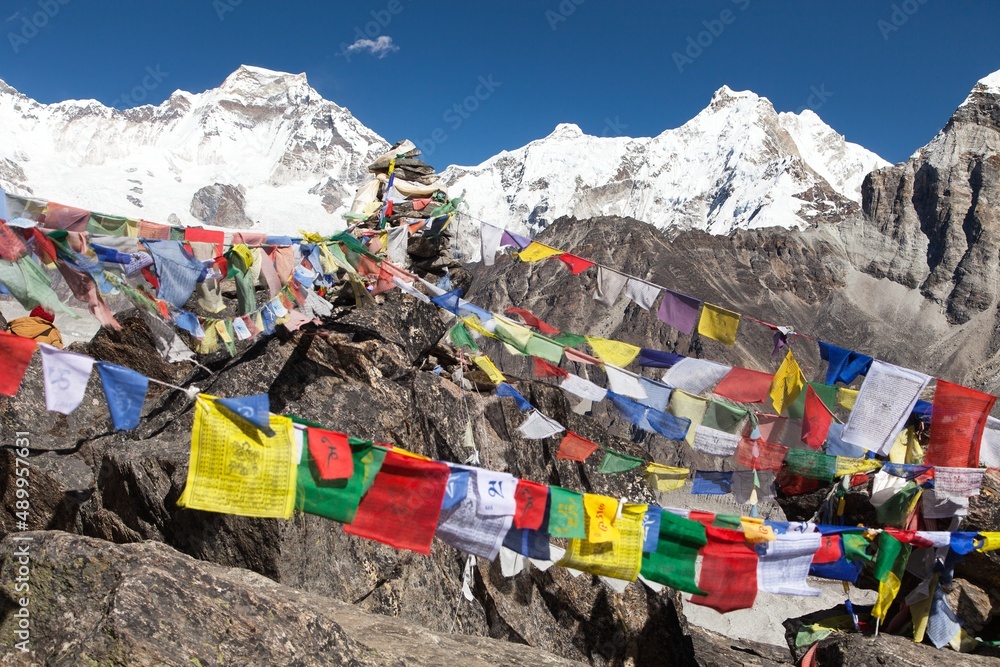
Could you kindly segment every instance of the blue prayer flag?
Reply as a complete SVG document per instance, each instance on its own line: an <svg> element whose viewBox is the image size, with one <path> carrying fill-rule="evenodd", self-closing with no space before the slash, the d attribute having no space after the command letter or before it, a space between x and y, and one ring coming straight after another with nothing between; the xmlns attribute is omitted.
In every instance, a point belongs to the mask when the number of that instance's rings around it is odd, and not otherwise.
<svg viewBox="0 0 1000 667"><path fill-rule="evenodd" d="M216 400L217 403L251 424L258 429L270 435L273 434L270 424L269 396L265 393L246 397L232 398L220 398Z"/></svg>
<svg viewBox="0 0 1000 667"><path fill-rule="evenodd" d="M182 310L173 315L173 321L176 326L186 331L196 338L200 339L204 338L205 333L203 328L196 315L189 311Z"/></svg>
<svg viewBox="0 0 1000 667"><path fill-rule="evenodd" d="M504 382L499 384L498 384L495 392L497 396L514 398L518 408L523 412L533 408L532 404L512 386L509 384Z"/></svg>
<svg viewBox="0 0 1000 667"><path fill-rule="evenodd" d="M431 298L432 303L459 316L459 305L462 293L462 289L456 289L441 295Z"/></svg>
<svg viewBox="0 0 1000 667"><path fill-rule="evenodd" d="M154 261L159 285L156 296L181 309L193 293L198 280L202 277L205 267L188 252L180 241L144 241Z"/></svg>
<svg viewBox="0 0 1000 667"><path fill-rule="evenodd" d="M522 529L511 528L505 536L502 545L522 555L533 559L545 561L550 560L549 535L545 532L540 530Z"/></svg>
<svg viewBox="0 0 1000 667"><path fill-rule="evenodd" d="M468 486L471 473L467 470L463 470L451 469L442 503L442 510L449 510L466 498L468 491Z"/></svg>
<svg viewBox="0 0 1000 667"><path fill-rule="evenodd" d="M866 374L873 360L871 357L824 342L818 341L821 358L828 362L828 366L825 384L832 385L839 381L845 384L851 384L859 375Z"/></svg>
<svg viewBox="0 0 1000 667"><path fill-rule="evenodd" d="M129 430L138 426L144 401L148 387L148 378L134 370L106 362L97 362L97 367L115 430Z"/></svg>
<svg viewBox="0 0 1000 667"><path fill-rule="evenodd" d="M641 348L638 358L638 362L640 366L660 368L670 368L686 357L678 354L645 348Z"/></svg>
<svg viewBox="0 0 1000 667"><path fill-rule="evenodd" d="M645 420L655 432L667 439L674 440L684 440L691 425L690 419L679 417L669 413L656 410L649 408L645 415Z"/></svg>
<svg viewBox="0 0 1000 667"><path fill-rule="evenodd" d="M645 553L652 553L656 551L659 540L660 526L662 508L654 505L649 505L643 519L643 544L642 551Z"/></svg>
<svg viewBox="0 0 1000 667"><path fill-rule="evenodd" d="M691 493L695 495L724 495L730 493L732 489L732 472L706 471L696 471L692 488Z"/></svg>

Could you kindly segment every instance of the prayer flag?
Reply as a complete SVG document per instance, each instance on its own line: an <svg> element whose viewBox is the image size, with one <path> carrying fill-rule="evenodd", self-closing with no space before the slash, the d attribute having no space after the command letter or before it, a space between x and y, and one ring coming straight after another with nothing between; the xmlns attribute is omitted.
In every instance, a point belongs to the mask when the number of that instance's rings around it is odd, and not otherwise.
<svg viewBox="0 0 1000 667"><path fill-rule="evenodd" d="M568 371L537 357L533 357L533 369L535 377L541 378L558 377L564 378L569 376Z"/></svg>
<svg viewBox="0 0 1000 667"><path fill-rule="evenodd" d="M550 486L549 533L552 537L563 538L584 539L588 535L584 517L585 512L582 494L567 490L557 486Z"/></svg>
<svg viewBox="0 0 1000 667"><path fill-rule="evenodd" d="M650 486L653 490L661 492L668 492L682 488L689 475L689 469L662 465L654 462L649 464L646 469Z"/></svg>
<svg viewBox="0 0 1000 667"><path fill-rule="evenodd" d="M782 466L785 457L790 448L777 444L768 442L762 439L741 438L735 454L736 462L740 465L755 470L779 470Z"/></svg>
<svg viewBox="0 0 1000 667"><path fill-rule="evenodd" d="M42 359L46 404L46 409L64 414L71 414L82 402L95 360L88 356L63 350L44 343L38 343Z"/></svg>
<svg viewBox="0 0 1000 667"><path fill-rule="evenodd" d="M841 438L846 442L883 455L887 454L907 421L919 396L931 379L928 375L876 360L872 364L862 385L854 408L851 412Z"/></svg>
<svg viewBox="0 0 1000 667"><path fill-rule="evenodd" d="M693 594L705 594L695 583L695 566L698 553L707 544L706 529L701 523L680 516L668 511L660 513L660 523L656 551L644 553L642 557L641 575L651 581Z"/></svg>
<svg viewBox="0 0 1000 667"><path fill-rule="evenodd" d="M106 362L97 362L97 367L112 420L113 425L116 430L129 430L138 426L148 387L148 378L134 370Z"/></svg>
<svg viewBox="0 0 1000 667"><path fill-rule="evenodd" d="M348 480L321 480L318 465L308 448L303 454L297 470L297 494L296 507L301 511L321 516L342 523L349 523L353 521L362 495L369 489L387 453L386 449L373 446L372 442L348 438L353 464L353 473Z"/></svg>
<svg viewBox="0 0 1000 667"><path fill-rule="evenodd" d="M583 463L592 454L599 449L599 446L590 440L579 435L571 431L567 431L559 447L557 458L576 461Z"/></svg>
<svg viewBox="0 0 1000 667"><path fill-rule="evenodd" d="M847 410L853 410L859 391L842 387L838 389L837 398L837 404Z"/></svg>
<svg viewBox="0 0 1000 667"><path fill-rule="evenodd" d="M508 230L504 230L501 239L500 246L514 246L522 250L528 247L532 243L531 239L525 237Z"/></svg>
<svg viewBox="0 0 1000 667"><path fill-rule="evenodd" d="M707 471L697 470L695 474L691 491L692 495L722 495L729 494L732 490L732 471L723 472L719 471Z"/></svg>
<svg viewBox="0 0 1000 667"><path fill-rule="evenodd" d="M594 295L594 299L608 307L613 307L623 291L628 278L627 276L618 272L605 267L602 265L598 266L597 282Z"/></svg>
<svg viewBox="0 0 1000 667"><path fill-rule="evenodd" d="M792 350L789 348L783 361L775 373L769 394L776 410L779 415L786 410L788 406L792 404L805 386L805 380Z"/></svg>
<svg viewBox="0 0 1000 667"><path fill-rule="evenodd" d="M640 366L662 368L669 368L671 367L686 357L675 353L654 350L646 348L641 348L639 353L638 362Z"/></svg>
<svg viewBox="0 0 1000 667"><path fill-rule="evenodd" d="M616 474L626 472L632 470L641 466L645 463L644 459L632 456L606 448L604 457L600 465L599 472L606 474Z"/></svg>
<svg viewBox="0 0 1000 667"><path fill-rule="evenodd" d="M565 430L563 426L554 420L548 417L536 409L535 411L531 412L527 418L517 429L525 439L542 439L547 438Z"/></svg>
<svg viewBox="0 0 1000 667"><path fill-rule="evenodd" d="M807 386L805 393L806 394L805 405L801 436L802 442L814 449L819 449L825 443L829 429L833 421L833 415L811 386Z"/></svg>
<svg viewBox="0 0 1000 667"><path fill-rule="evenodd" d="M594 265L594 262L568 253L561 254L557 258L565 264L572 274L577 275Z"/></svg>
<svg viewBox="0 0 1000 667"><path fill-rule="evenodd" d="M806 580L813 557L819 548L823 536L818 533L797 534L793 533L787 533L777 536L776 540L760 544L756 547L758 558L757 578L759 590L775 594L785 595L820 596L820 590L809 587Z"/></svg>
<svg viewBox="0 0 1000 667"><path fill-rule="evenodd" d="M837 382L850 385L859 375L866 374L873 360L871 357L827 343L819 340L818 344L821 358L828 362L825 384L833 385Z"/></svg>
<svg viewBox="0 0 1000 667"><path fill-rule="evenodd" d="M995 396L938 379L931 413L930 434L924 463L935 466L976 468L979 464L981 443L987 420L996 400Z"/></svg>
<svg viewBox="0 0 1000 667"><path fill-rule="evenodd" d="M662 290L659 286L634 278L628 278L624 292L625 296L633 301L639 306L645 310L649 311Z"/></svg>
<svg viewBox="0 0 1000 667"><path fill-rule="evenodd" d="M695 595L689 600L693 603L710 607L722 613L752 607L758 590L757 575L758 558L756 552L746 544L743 531L729 530L710 526L705 529L708 543L702 550L702 566L697 587L705 591L705 595Z"/></svg>
<svg viewBox="0 0 1000 667"><path fill-rule="evenodd" d="M527 247L518 253L518 257L524 262L535 262L557 255L563 254L563 251L533 240Z"/></svg>
<svg viewBox="0 0 1000 667"><path fill-rule="evenodd" d="M662 412L651 408L644 414L644 421L654 431L665 438L671 440L684 440L690 432L694 431L691 420L686 418L676 416L667 412Z"/></svg>
<svg viewBox="0 0 1000 667"><path fill-rule="evenodd" d="M539 530L547 518L548 486L522 479L517 481L515 493L516 505L514 516L514 526L519 529Z"/></svg>
<svg viewBox="0 0 1000 667"><path fill-rule="evenodd" d="M837 457L811 450L793 448L788 451L785 460L785 466L788 473L826 482L831 482L836 475L837 463Z"/></svg>
<svg viewBox="0 0 1000 667"><path fill-rule="evenodd" d="M361 499L353 522L344 526L345 533L385 543L400 549L406 549L428 555L440 514L443 497L450 472L448 466L439 462L421 460L390 451L386 455L372 486Z"/></svg>
<svg viewBox="0 0 1000 667"><path fill-rule="evenodd" d="M512 307L506 309L507 313L519 315L526 324L537 329L544 334L549 335L560 334L560 331L554 327L544 322L535 316L529 311L523 309Z"/></svg>
<svg viewBox="0 0 1000 667"><path fill-rule="evenodd" d="M835 411L837 404L837 399L839 392L839 388L834 386L819 383L807 382L807 387L811 387L817 396L830 412ZM805 408L806 392L802 391L798 396L794 402L789 406L787 412L789 417L793 419L802 419L805 414Z"/></svg>
<svg viewBox="0 0 1000 667"><path fill-rule="evenodd" d="M686 334L691 334L698 319L698 312L702 305L701 301L685 295L666 289L657 312L657 317L666 324Z"/></svg>
<svg viewBox="0 0 1000 667"><path fill-rule="evenodd" d="M583 498L584 507L586 514L587 541L594 543L610 542L619 538L619 531L615 524L615 520L618 510L618 501L613 498L596 494L584 493Z"/></svg>
<svg viewBox="0 0 1000 667"><path fill-rule="evenodd" d="M696 395L705 393L714 388L731 371L732 367L706 360L691 358L684 358L672 366L664 375L662 379L665 384Z"/></svg>
<svg viewBox="0 0 1000 667"><path fill-rule="evenodd" d="M183 307L194 291L196 283L203 274L204 268L183 246L180 241L149 241L144 244L153 258L159 282L157 297L168 302L179 309Z"/></svg>
<svg viewBox="0 0 1000 667"><path fill-rule="evenodd" d="M618 394L639 399L645 399L649 397L638 379L638 376L608 363L603 367L607 376L610 390Z"/></svg>
<svg viewBox="0 0 1000 667"><path fill-rule="evenodd" d="M564 346L536 332L533 332L527 343L523 351L527 354L550 362L554 364L558 364L562 358L564 351Z"/></svg>
<svg viewBox="0 0 1000 667"><path fill-rule="evenodd" d="M296 468L292 421L286 417L271 414L269 426L274 435L270 436L228 412L221 411L214 397L202 394L196 398L191 450L186 486L177 502L180 507L252 517L289 518L295 502Z"/></svg>
<svg viewBox="0 0 1000 667"><path fill-rule="evenodd" d="M562 351L568 360L589 365L602 365L602 362L598 359L587 354L574 349L571 347L567 347ZM567 334L563 334L560 338L565 338Z"/></svg>
<svg viewBox="0 0 1000 667"><path fill-rule="evenodd" d="M876 602L871 612L873 616L884 622L889 608L899 591L903 574L911 552L911 545L905 545L885 530L878 535L877 542L878 546L874 568L874 576L879 582L878 594Z"/></svg>
<svg viewBox="0 0 1000 667"><path fill-rule="evenodd" d="M454 314L459 316L459 305L463 289L459 288L431 298L433 304Z"/></svg>
<svg viewBox="0 0 1000 667"><path fill-rule="evenodd" d="M473 352L478 352L479 348L469 331L463 322L458 322L449 330L449 337L452 343L457 347L466 348Z"/></svg>
<svg viewBox="0 0 1000 667"><path fill-rule="evenodd" d="M486 266L492 266L495 262L495 257L505 230L483 222L480 227L481 254L483 261Z"/></svg>
<svg viewBox="0 0 1000 667"><path fill-rule="evenodd" d="M698 327L699 333L731 347L735 344L736 336L740 318L740 314L705 302Z"/></svg>
<svg viewBox="0 0 1000 667"><path fill-rule="evenodd" d="M519 410L524 411L532 409L533 407L531 403L513 387L505 382L497 384L496 395L500 397L513 397Z"/></svg>
<svg viewBox="0 0 1000 667"><path fill-rule="evenodd" d="M642 564L643 520L647 509L646 505L625 504L623 508L613 535L610 539L600 541L576 539L570 540L563 558L559 561L559 565L583 571L592 574L625 581L634 581L638 575ZM589 513L587 517L588 528L593 532L594 523L603 520Z"/></svg>
<svg viewBox="0 0 1000 667"><path fill-rule="evenodd" d="M599 402L604 400L608 392L608 390L578 376L568 372L566 377L560 384L560 388L569 393L582 399Z"/></svg>
<svg viewBox="0 0 1000 667"><path fill-rule="evenodd" d="M462 471L452 470L449 479L449 485L457 473L463 473L466 477L466 493L458 500L443 507L438 519L435 535L445 543L463 552L491 560L495 559L511 526L513 517L509 515L486 515L479 511L482 505L482 495L477 482L480 469L470 469ZM471 475L478 477L469 484Z"/></svg>
<svg viewBox="0 0 1000 667"><path fill-rule="evenodd" d="M586 340L598 358L605 362L622 368L630 364L638 355L641 348L622 342L603 338L586 336Z"/></svg>
<svg viewBox="0 0 1000 667"><path fill-rule="evenodd" d="M748 403L764 403L768 398L771 385L773 381L773 375L766 373L733 366L728 373L713 390L714 393L737 402Z"/></svg>
<svg viewBox="0 0 1000 667"><path fill-rule="evenodd" d="M476 469L476 481L480 499L479 513L486 516L513 516L516 509L516 500L515 496L518 480L511 475L507 473L481 469Z"/></svg>
<svg viewBox="0 0 1000 667"><path fill-rule="evenodd" d="M268 393L244 397L215 399L217 403L252 425L270 435L270 410Z"/></svg>
<svg viewBox="0 0 1000 667"><path fill-rule="evenodd" d="M480 354L472 357L472 360L487 376L494 384L499 384L506 381L506 379L489 358L486 355Z"/></svg>
<svg viewBox="0 0 1000 667"><path fill-rule="evenodd" d="M672 393L668 407L668 411L676 417L689 421L689 427L686 433L685 439L688 444L693 446L696 430L703 420L708 406L709 400L697 396L693 396L684 391L677 390Z"/></svg>
<svg viewBox="0 0 1000 667"><path fill-rule="evenodd" d="M37 346L34 340L18 336L4 332L0 332L0 354L4 358L4 363L0 365L0 394L8 396L15 396Z"/></svg>
<svg viewBox="0 0 1000 667"><path fill-rule="evenodd" d="M307 427L307 437L309 453L317 468L320 480L334 480L351 478L354 472L354 463L347 435L317 427Z"/></svg>

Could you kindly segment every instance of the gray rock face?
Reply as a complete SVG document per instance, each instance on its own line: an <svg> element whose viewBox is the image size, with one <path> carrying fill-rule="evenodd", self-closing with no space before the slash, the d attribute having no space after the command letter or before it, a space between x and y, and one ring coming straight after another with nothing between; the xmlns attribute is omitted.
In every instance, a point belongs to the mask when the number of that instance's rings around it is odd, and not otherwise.
<svg viewBox="0 0 1000 667"><path fill-rule="evenodd" d="M198 220L206 224L230 228L243 229L249 228L254 223L246 214L245 187L226 184L217 183L198 189L192 199L190 213Z"/></svg>

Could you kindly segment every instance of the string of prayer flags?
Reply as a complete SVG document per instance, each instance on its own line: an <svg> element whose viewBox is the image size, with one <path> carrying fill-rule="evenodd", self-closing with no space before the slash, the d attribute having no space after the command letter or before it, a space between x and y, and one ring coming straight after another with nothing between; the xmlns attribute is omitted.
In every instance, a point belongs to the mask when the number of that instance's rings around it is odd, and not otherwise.
<svg viewBox="0 0 1000 667"><path fill-rule="evenodd" d="M877 550L874 568L874 576L879 581L878 594L876 602L872 609L872 616L884 622L889 608L896 597L899 591L903 574L911 552L911 546L901 542L887 531L882 531L877 538Z"/></svg>
<svg viewBox="0 0 1000 667"><path fill-rule="evenodd" d="M624 291L625 296L634 302L640 307L645 310L650 310L663 288L645 281L640 280L636 278L628 278Z"/></svg>
<svg viewBox="0 0 1000 667"><path fill-rule="evenodd" d="M805 386L805 379L793 353L789 348L783 361L775 373L770 391L770 396L776 411L779 415L787 409L796 399Z"/></svg>
<svg viewBox="0 0 1000 667"><path fill-rule="evenodd" d="M543 359L537 357L533 357L533 372L536 378L547 378L554 377L565 378L569 376L569 372Z"/></svg>
<svg viewBox="0 0 1000 667"><path fill-rule="evenodd" d="M463 552L491 560L495 559L512 524L513 515L492 515L479 511L483 503L482 492L478 483L479 469L460 469L451 468L448 486L455 486L454 499L448 501L442 508L434 535L446 543ZM464 480L464 488L455 478Z"/></svg>
<svg viewBox="0 0 1000 667"><path fill-rule="evenodd" d="M147 377L131 369L106 362L97 362L96 364L115 430L130 430L138 426L144 401L147 393L149 381Z"/></svg>
<svg viewBox="0 0 1000 667"><path fill-rule="evenodd" d="M639 365L645 367L651 367L668 369L686 357L675 353L655 350L647 348L641 348L638 358Z"/></svg>
<svg viewBox="0 0 1000 667"><path fill-rule="evenodd" d="M699 320L698 329L699 334L711 338L731 347L735 344L736 336L741 314L705 302L703 307L701 316Z"/></svg>
<svg viewBox="0 0 1000 667"><path fill-rule="evenodd" d="M456 347L465 348L473 352L479 352L479 347L468 330L463 322L457 322L449 331L449 338Z"/></svg>
<svg viewBox="0 0 1000 667"><path fill-rule="evenodd" d="M790 448L778 444L769 442L763 439L744 438L740 439L735 454L735 459L738 465L755 470L780 470L784 460Z"/></svg>
<svg viewBox="0 0 1000 667"><path fill-rule="evenodd" d="M805 405L801 436L802 442L814 449L819 449L825 443L829 429L834 419L833 415L811 386L807 385L805 393Z"/></svg>
<svg viewBox="0 0 1000 667"><path fill-rule="evenodd" d="M245 516L289 519L295 502L296 467L292 420L271 414L269 427L275 435L270 436L255 428L248 422L220 409L213 397L201 393L196 399L189 468L185 487L177 502L180 507Z"/></svg>
<svg viewBox="0 0 1000 667"><path fill-rule="evenodd" d="M978 468L980 457L980 445L988 418L996 400L995 396L938 379L933 402L928 444L924 460L926 464L937 466Z"/></svg>
<svg viewBox="0 0 1000 667"><path fill-rule="evenodd" d="M758 560L756 551L746 544L743 531L731 530L710 526L705 529L708 542L701 552L702 565L697 586L704 591L705 595L694 595L689 599L693 603L710 607L721 613L752 607L758 590L757 573Z"/></svg>
<svg viewBox="0 0 1000 667"><path fill-rule="evenodd" d="M386 455L371 487L362 497L353 521L343 527L346 533L388 544L394 547L428 555L437 525L450 471L448 466L439 462L422 460L390 450Z"/></svg>
<svg viewBox="0 0 1000 667"><path fill-rule="evenodd" d="M866 374L873 361L871 357L818 340L819 351L821 359L828 362L825 384L832 385L837 383L850 384L860 375Z"/></svg>
<svg viewBox="0 0 1000 667"><path fill-rule="evenodd" d="M525 324L539 330L542 334L551 335L560 334L559 330L541 320L530 312L521 308L509 307L505 311L510 314L515 314L521 317Z"/></svg>
<svg viewBox="0 0 1000 667"><path fill-rule="evenodd" d="M527 439L544 439L566 430L562 425L535 409L518 428L521 436Z"/></svg>
<svg viewBox="0 0 1000 667"><path fill-rule="evenodd" d="M372 442L349 438L348 442L351 450L353 472L349 480L321 480L317 462L308 448L303 453L297 472L297 508L301 511L321 516L342 523L352 523L362 496L371 487L387 453L386 449L374 446Z"/></svg>
<svg viewBox="0 0 1000 667"><path fill-rule="evenodd" d="M732 367L707 360L692 358L683 358L669 368L663 376L662 381L668 385L696 395L704 394L711 390L730 373Z"/></svg>
<svg viewBox="0 0 1000 667"><path fill-rule="evenodd" d="M515 498L516 504L513 521L515 528L522 529L539 530L546 521L548 512L548 486L522 479L517 481L515 492Z"/></svg>
<svg viewBox="0 0 1000 667"><path fill-rule="evenodd" d="M531 239L525 237L508 230L504 230L501 239L500 246L514 246L521 250L525 249L532 243Z"/></svg>
<svg viewBox="0 0 1000 667"><path fill-rule="evenodd" d="M550 536L557 538L586 539L588 533L585 523L585 512L583 495L557 486L549 486L550 504L548 523Z"/></svg>
<svg viewBox="0 0 1000 667"><path fill-rule="evenodd" d="M536 262L554 256L563 254L563 251L533 240L526 248L517 253L520 260L524 262Z"/></svg>
<svg viewBox="0 0 1000 667"><path fill-rule="evenodd" d="M498 397L510 397L514 399L518 409L522 412L533 408L532 404L512 386L505 382L498 384L495 392Z"/></svg>
<svg viewBox="0 0 1000 667"><path fill-rule="evenodd" d="M593 298L607 307L613 307L622 293L629 277L602 265L598 265L597 281L594 296Z"/></svg>
<svg viewBox="0 0 1000 667"><path fill-rule="evenodd" d="M691 334L698 319L698 315L703 303L700 300L669 290L665 290L657 314L658 319L675 329L686 334Z"/></svg>
<svg viewBox="0 0 1000 667"><path fill-rule="evenodd" d="M480 225L480 232L481 254L483 262L487 266L493 266L495 262L496 252L501 244L501 240L504 234L504 230L489 224L484 223Z"/></svg>
<svg viewBox="0 0 1000 667"><path fill-rule="evenodd" d="M472 361L481 369L494 384L499 384L507 381L505 376L499 371L490 358L483 354L472 356Z"/></svg>
<svg viewBox="0 0 1000 667"><path fill-rule="evenodd" d="M653 462L646 467L647 477L650 487L655 491L666 492L682 489L690 473L689 469L664 465Z"/></svg>
<svg viewBox="0 0 1000 667"><path fill-rule="evenodd" d="M846 442L883 455L887 454L908 419L919 396L931 379L928 375L876 360L872 364L862 385L854 408L851 412L841 438Z"/></svg>
<svg viewBox="0 0 1000 667"><path fill-rule="evenodd" d="M576 461L582 463L592 454L600 448L596 443L571 431L567 430L566 434L560 444L556 458Z"/></svg>
<svg viewBox="0 0 1000 667"><path fill-rule="evenodd" d="M564 253L556 258L564 263L573 275L578 275L595 264L594 262L585 259L569 253Z"/></svg>
<svg viewBox="0 0 1000 667"><path fill-rule="evenodd" d="M642 458L632 456L610 449L605 449L605 455L600 465L599 472L605 474L616 474L626 472L642 466L645 462Z"/></svg>
<svg viewBox="0 0 1000 667"><path fill-rule="evenodd" d="M706 529L701 523L679 516L669 511L663 511L661 515L656 550L643 554L640 575L651 581L693 594L706 594L696 585L695 578L696 561L699 551L707 545Z"/></svg>
<svg viewBox="0 0 1000 667"><path fill-rule="evenodd" d="M641 566L643 538L643 520L648 506L627 504L622 507L621 516L617 519L615 535L611 538L598 543L592 540L570 539L565 553L558 564L562 566L581 570L596 575L624 581L634 581L638 576ZM588 528L592 529L595 518L588 514L587 518Z"/></svg>
<svg viewBox="0 0 1000 667"><path fill-rule="evenodd" d="M732 489L732 471L705 471L699 470L695 472L691 493L694 495L725 495L731 493Z"/></svg>
<svg viewBox="0 0 1000 667"><path fill-rule="evenodd" d="M309 453L319 473L319 480L339 480L351 478L354 472L354 463L347 435L321 428L311 426L306 428Z"/></svg>
<svg viewBox="0 0 1000 667"><path fill-rule="evenodd" d="M593 349L595 355L602 361L615 366L622 368L629 365L638 355L641 349L637 346L614 340L604 338L585 336L588 345Z"/></svg>
<svg viewBox="0 0 1000 667"><path fill-rule="evenodd" d="M762 591L782 595L820 596L820 589L811 588L806 582L813 556L820 546L822 535L818 533L786 533L778 536L776 540L757 545L758 563L757 574L758 588Z"/></svg>
<svg viewBox="0 0 1000 667"><path fill-rule="evenodd" d="M560 388L564 391L585 400L597 402L603 401L608 394L608 390L585 379L571 373L567 373L567 375L560 384Z"/></svg>
<svg viewBox="0 0 1000 667"><path fill-rule="evenodd" d="M459 306L463 289L459 288L430 298L433 304L458 316L459 314Z"/></svg>
<svg viewBox="0 0 1000 667"><path fill-rule="evenodd" d="M732 367L725 377L714 387L713 392L718 395L740 403L762 403L768 400L770 388L773 381L773 374L737 367Z"/></svg>
<svg viewBox="0 0 1000 667"><path fill-rule="evenodd" d="M46 403L46 409L64 414L71 414L82 402L95 360L89 356L63 350L44 343L38 343L42 361Z"/></svg>
<svg viewBox="0 0 1000 667"><path fill-rule="evenodd" d="M4 363L0 365L0 394L15 397L38 344L32 339L22 337L4 332L0 332L0 354L4 358Z"/></svg>

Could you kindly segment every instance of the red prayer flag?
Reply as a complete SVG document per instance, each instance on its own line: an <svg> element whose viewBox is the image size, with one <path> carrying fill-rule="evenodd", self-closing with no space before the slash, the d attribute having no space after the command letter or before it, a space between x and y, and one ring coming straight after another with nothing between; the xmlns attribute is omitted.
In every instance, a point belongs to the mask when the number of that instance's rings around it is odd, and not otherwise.
<svg viewBox="0 0 1000 667"><path fill-rule="evenodd" d="M522 309L513 307L509 307L506 312L519 315L526 324L537 329L543 333L549 335L560 334L560 330L546 323L535 316L529 311Z"/></svg>
<svg viewBox="0 0 1000 667"><path fill-rule="evenodd" d="M214 256L218 257L223 254L223 246L225 237L223 231L211 230L195 227L186 227L184 234L184 241L189 242L211 243L215 245L214 252Z"/></svg>
<svg viewBox="0 0 1000 667"><path fill-rule="evenodd" d="M715 520L715 514L710 512L695 510L691 510L688 517L689 519L700 523L707 528L711 526Z"/></svg>
<svg viewBox="0 0 1000 667"><path fill-rule="evenodd" d="M733 367L731 370L713 390L715 394L741 403L762 403L767 401L771 385L773 381L773 374L737 367Z"/></svg>
<svg viewBox="0 0 1000 667"><path fill-rule="evenodd" d="M42 226L51 229L67 230L73 232L85 232L90 216L90 211L53 202L48 202L44 214L39 217L39 221Z"/></svg>
<svg viewBox="0 0 1000 667"><path fill-rule="evenodd" d="M8 261L15 262L28 251L21 237L0 219L0 258Z"/></svg>
<svg viewBox="0 0 1000 667"><path fill-rule="evenodd" d="M729 530L708 526L706 532L708 542L701 552L703 559L698 585L707 595L693 595L690 602L715 609L721 613L752 607L757 593L757 553L747 545L742 531Z"/></svg>
<svg viewBox="0 0 1000 667"><path fill-rule="evenodd" d="M561 377L560 378L568 377L569 373L565 370L538 357L533 357L534 369L534 375L539 378Z"/></svg>
<svg viewBox="0 0 1000 667"><path fill-rule="evenodd" d="M811 386L807 385L801 436L801 441L813 449L819 449L825 443L828 432L833 420L833 415Z"/></svg>
<svg viewBox="0 0 1000 667"><path fill-rule="evenodd" d="M569 253L565 253L556 257L565 264L574 275L578 275L589 267L594 266L594 262L585 259Z"/></svg>
<svg viewBox="0 0 1000 667"><path fill-rule="evenodd" d="M0 365L0 394L8 396L15 396L17 392L37 345L33 339L25 338L0 331L0 357L4 358L4 363Z"/></svg>
<svg viewBox="0 0 1000 667"><path fill-rule="evenodd" d="M41 230L37 228L31 228L31 234L35 242L35 247L36 251L43 263L49 264L54 262L57 256L54 244L50 238L44 234Z"/></svg>
<svg viewBox="0 0 1000 667"><path fill-rule="evenodd" d="M557 458L577 461L582 463L600 447L595 443L571 431L567 430L567 432L560 444L559 449L557 454Z"/></svg>
<svg viewBox="0 0 1000 667"><path fill-rule="evenodd" d="M831 534L829 535L823 535L821 539L821 546L814 554L812 561L813 564L824 564L838 561L844 554L842 546L842 539L840 534Z"/></svg>
<svg viewBox="0 0 1000 667"><path fill-rule="evenodd" d="M548 492L548 486L525 480L518 480L515 493L516 507L513 522L515 528L536 530L540 529L547 514L546 507Z"/></svg>
<svg viewBox="0 0 1000 667"><path fill-rule="evenodd" d="M603 362L599 359L590 355L567 346L564 350L564 354L568 360L586 364L603 366Z"/></svg>
<svg viewBox="0 0 1000 667"><path fill-rule="evenodd" d="M369 278L377 278L380 272L379 264L368 256L363 254L359 256L358 263L356 268L359 273Z"/></svg>
<svg viewBox="0 0 1000 667"><path fill-rule="evenodd" d="M742 437L738 444L735 455L737 463L746 468L760 470L781 470L785 456L790 449L782 445L768 442L762 439L753 439Z"/></svg>
<svg viewBox="0 0 1000 667"><path fill-rule="evenodd" d="M159 223L141 220L139 226L138 234L140 238L152 240L169 240L171 231L171 227Z"/></svg>
<svg viewBox="0 0 1000 667"><path fill-rule="evenodd" d="M321 480L349 479L353 474L354 469L352 451L349 444L348 435L315 427L307 427L307 436L309 451L316 464Z"/></svg>
<svg viewBox="0 0 1000 667"><path fill-rule="evenodd" d="M776 482L784 495L789 496L802 495L817 490L820 486L820 481L789 473L784 470L780 470L776 475Z"/></svg>
<svg viewBox="0 0 1000 667"><path fill-rule="evenodd" d="M371 488L361 499L354 521L343 528L347 533L388 544L396 548L405 549L428 555L436 528L449 474L449 467L443 463L418 459L391 451L388 452Z"/></svg>
<svg viewBox="0 0 1000 667"><path fill-rule="evenodd" d="M938 379L932 407L929 439L924 464L945 467L978 467L981 441L986 422L997 398L988 394Z"/></svg>

